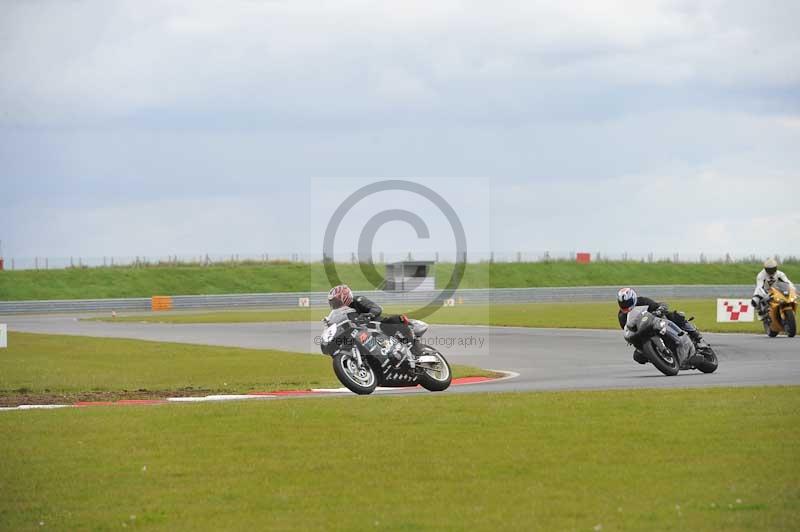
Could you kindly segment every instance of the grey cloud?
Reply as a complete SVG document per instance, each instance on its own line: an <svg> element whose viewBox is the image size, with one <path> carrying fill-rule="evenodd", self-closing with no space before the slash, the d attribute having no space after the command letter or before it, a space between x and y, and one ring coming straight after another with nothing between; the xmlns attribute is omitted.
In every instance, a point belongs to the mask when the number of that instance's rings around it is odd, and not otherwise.
<svg viewBox="0 0 800 532"><path fill-rule="evenodd" d="M18 4L5 27L12 30L0 59L4 76L5 97L16 105L7 120L83 124L134 116L143 111L228 112L239 110L285 113L300 119L307 114L345 118L354 113L389 113L398 108L445 114L454 119L482 116L472 109L485 106L499 115L518 113L543 114L554 107L603 108L614 93L623 99L643 88L658 87L676 91L701 84L718 94L731 87L797 87L800 76L793 63L799 46L796 35L775 29L797 9L787 2L760 9L772 14L756 16L740 3L730 2L695 10L678 5L661 7L637 2L618 4L584 4L581 9L544 3L508 3L495 6L417 3L395 9L355 2L334 7L300 3L228 3L223 11L214 3L196 3L164 9L160 3L85 3L76 5L77 15L61 3ZM595 105L579 105L588 98L600 99Z"/></svg>
<svg viewBox="0 0 800 532"><path fill-rule="evenodd" d="M20 249L101 247L112 240L173 250L180 245L247 248L251 241L242 230L231 236L208 230L218 244L209 246L186 235L177 221L168 227L105 224L115 212L150 212L158 202L207 206L217 198L235 213L235 198L272 198L271 212L290 220L296 198L306 198L298 183L312 177L491 177L502 197L520 201L515 211L494 208L500 226L530 228L492 237L501 248L578 246L583 236L598 248L616 246L617 210L598 208L592 228L542 203L544 195L559 203L595 196L608 203L622 188L656 177L684 189L712 174L719 189L700 187L712 202L741 206L748 189L723 185L726 178L755 182L760 179L797 186L800 101L799 38L793 24L799 13L795 2L596 2L579 4L544 2L410 2L227 2L12 2L4 4L0 24L0 210L23 215L12 225L0 221L0 234ZM759 207L748 207L746 220L729 218L726 209L688 207L669 193L635 214L676 214L675 235L664 247L722 245L725 238L744 247L759 246L756 234L741 227L763 227L769 215ZM195 226L213 225L220 211L189 208ZM82 230L57 233L54 227L72 223ZM557 222L561 238L555 242L550 226ZM238 210L260 219L252 208ZM731 240L731 233L751 235Z"/></svg>

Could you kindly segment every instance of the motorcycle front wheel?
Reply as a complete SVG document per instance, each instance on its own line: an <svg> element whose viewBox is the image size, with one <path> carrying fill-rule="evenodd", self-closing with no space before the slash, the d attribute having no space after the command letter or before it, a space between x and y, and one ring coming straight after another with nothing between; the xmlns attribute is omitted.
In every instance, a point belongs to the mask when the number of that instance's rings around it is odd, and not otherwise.
<svg viewBox="0 0 800 532"><path fill-rule="evenodd" d="M357 359L351 352L340 352L333 356L333 370L337 377L344 386L355 393L361 395L367 395L372 393L376 389L378 381L375 371L367 361L364 361L363 366L359 366Z"/></svg>
<svg viewBox="0 0 800 532"><path fill-rule="evenodd" d="M678 358L665 344L655 339L651 339L643 343L642 350L645 355L655 367L665 375L670 376L674 376L678 373L680 365Z"/></svg>
<svg viewBox="0 0 800 532"><path fill-rule="evenodd" d="M795 314L793 310L786 310L784 313L784 328L786 332L788 337L794 337L796 334L796 318Z"/></svg>
<svg viewBox="0 0 800 532"><path fill-rule="evenodd" d="M434 349L426 349L423 354L433 356L437 358L437 362L424 363L420 363L420 367L424 370L420 381L421 386L430 391L442 391L446 389L450 386L452 378L452 373L449 364L443 355Z"/></svg>

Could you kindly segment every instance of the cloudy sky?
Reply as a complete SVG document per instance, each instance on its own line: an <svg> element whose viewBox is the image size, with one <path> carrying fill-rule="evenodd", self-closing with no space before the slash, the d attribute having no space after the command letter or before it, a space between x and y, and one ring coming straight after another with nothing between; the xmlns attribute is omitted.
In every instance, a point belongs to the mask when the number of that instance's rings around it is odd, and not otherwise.
<svg viewBox="0 0 800 532"><path fill-rule="evenodd" d="M331 1L193 1L189 2L5 0L0 5L0 233L5 257L197 254L202 253L320 253L325 223L337 205L360 185L384 179L407 179L428 185L452 203L465 225L472 250L635 253L800 254L800 4L792 1L607 2ZM354 211L337 240L337 252L354 252L362 222L386 207L414 209L431 227L431 233L447 233L446 223L428 201L401 193L370 200ZM403 250L417 246L415 233L399 221L379 230L376 249ZM435 238L420 248L444 249L448 244Z"/></svg>

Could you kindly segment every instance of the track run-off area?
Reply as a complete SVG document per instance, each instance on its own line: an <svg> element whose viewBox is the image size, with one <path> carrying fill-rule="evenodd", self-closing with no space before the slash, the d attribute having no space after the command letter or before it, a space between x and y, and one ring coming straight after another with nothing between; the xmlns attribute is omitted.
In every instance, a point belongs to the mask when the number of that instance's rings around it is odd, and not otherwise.
<svg viewBox="0 0 800 532"><path fill-rule="evenodd" d="M633 388L780 385L800 385L800 339L748 334L705 334L706 338L716 350L721 365L714 374L703 374L698 371L683 371L676 377L664 377L651 364L639 365L632 360L632 348L625 343L619 330L543 329L507 327L432 325L423 340L437 348L454 364L463 364L507 372L516 376L469 386L453 386L445 393L458 393ZM5 316L0 321L7 322L9 330L23 332L118 338L249 348L272 349L306 353L320 353L314 339L321 333L321 324L314 322L196 324L132 323L114 323L81 320L85 315L47 315L43 316Z"/></svg>

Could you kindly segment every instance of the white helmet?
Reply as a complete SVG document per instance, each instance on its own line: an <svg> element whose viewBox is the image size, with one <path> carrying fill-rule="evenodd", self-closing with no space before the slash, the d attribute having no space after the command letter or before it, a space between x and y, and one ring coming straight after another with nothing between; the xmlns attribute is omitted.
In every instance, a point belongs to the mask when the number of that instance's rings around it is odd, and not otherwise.
<svg viewBox="0 0 800 532"><path fill-rule="evenodd" d="M631 288L626 287L619 290L617 295L617 299L621 312L626 313L633 309L637 302L638 297L635 291Z"/></svg>
<svg viewBox="0 0 800 532"><path fill-rule="evenodd" d="M767 274L771 276L776 274L778 266L777 261L773 258L768 258L764 263L764 269Z"/></svg>

